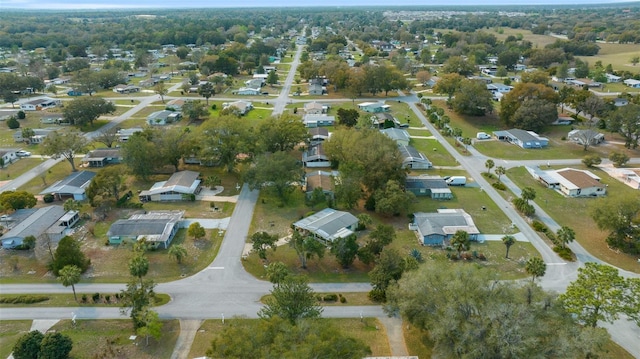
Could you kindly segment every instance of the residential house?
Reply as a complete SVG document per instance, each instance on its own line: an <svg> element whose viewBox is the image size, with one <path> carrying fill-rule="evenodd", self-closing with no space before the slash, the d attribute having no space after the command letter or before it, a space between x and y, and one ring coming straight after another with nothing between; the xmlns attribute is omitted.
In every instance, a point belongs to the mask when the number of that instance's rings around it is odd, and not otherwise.
<svg viewBox="0 0 640 359"><path fill-rule="evenodd" d="M330 167L331 163L328 157L325 153L322 143L314 145L310 145L307 150L303 152L302 161L305 167L314 168Z"/></svg>
<svg viewBox="0 0 640 359"><path fill-rule="evenodd" d="M325 86L323 86L323 79L315 78L316 79L312 79L309 83L309 95L322 95L327 93L327 90Z"/></svg>
<svg viewBox="0 0 640 359"><path fill-rule="evenodd" d="M640 189L640 170L636 169L615 169L610 175L624 183L634 189Z"/></svg>
<svg viewBox="0 0 640 359"><path fill-rule="evenodd" d="M432 164L425 155L421 153L416 149L412 146L399 144L398 148L401 154L403 160L402 164L404 168L416 170L421 169L428 169L432 168Z"/></svg>
<svg viewBox="0 0 640 359"><path fill-rule="evenodd" d="M611 74L608 73L606 74L605 75L608 83L618 83L620 82L622 78L619 76L618 76Z"/></svg>
<svg viewBox="0 0 640 359"><path fill-rule="evenodd" d="M631 79L627 79L622 82L627 86L633 88L640 88L640 80Z"/></svg>
<svg viewBox="0 0 640 359"><path fill-rule="evenodd" d="M77 211L65 211L63 207L58 205L46 206L48 207L25 209L20 209L14 212L7 220L3 220L3 225L10 229L2 237L2 247L6 249L11 249L21 245L26 237L32 236L37 239L46 236L50 240L55 242L60 240L79 220L79 216Z"/></svg>
<svg viewBox="0 0 640 359"><path fill-rule="evenodd" d="M40 122L43 124L57 124L68 123L68 122L64 120L64 118L62 114L45 114L41 117Z"/></svg>
<svg viewBox="0 0 640 359"><path fill-rule="evenodd" d="M45 138L58 129L52 128L43 128L45 129L33 128L33 136L27 138L23 138L22 134L22 130L18 130L14 132L13 137L15 142L34 144L38 144L43 142Z"/></svg>
<svg viewBox="0 0 640 359"><path fill-rule="evenodd" d="M598 132L590 129L575 129L568 132L567 139L578 144L583 145L587 144L590 145L596 145L605 141L604 134Z"/></svg>
<svg viewBox="0 0 640 359"><path fill-rule="evenodd" d="M294 229L305 234L310 234L319 239L332 243L335 239L348 237L349 235L353 234L358 224L358 220L355 216L348 212L338 211L331 208L327 208L293 223Z"/></svg>
<svg viewBox="0 0 640 359"><path fill-rule="evenodd" d="M388 105L384 104L384 102L364 102L357 105L360 110L371 113L388 112L390 111L391 107Z"/></svg>
<svg viewBox="0 0 640 359"><path fill-rule="evenodd" d="M158 79L154 78L149 78L151 79L146 79L139 82L139 86L142 87L147 88L152 87L158 83L159 81Z"/></svg>
<svg viewBox="0 0 640 359"><path fill-rule="evenodd" d="M20 159L19 158L16 153L20 149L8 148L0 148L0 158L2 161L0 168L2 168L12 163L18 159Z"/></svg>
<svg viewBox="0 0 640 359"><path fill-rule="evenodd" d="M159 126L165 125L179 121L183 115L179 112L167 110L160 110L162 111L157 111L151 114L147 118L147 123L150 125L161 125Z"/></svg>
<svg viewBox="0 0 640 359"><path fill-rule="evenodd" d="M395 127L400 127L400 123L394 116L389 113L384 112L382 113L377 113L371 116L371 120L373 125L380 129Z"/></svg>
<svg viewBox="0 0 640 359"><path fill-rule="evenodd" d="M118 220L111 225L107 233L109 244L121 244L128 241L132 242L136 242L143 239L154 247L166 249L169 247L179 228L179 224L184 214L184 211L149 211L148 213L142 214L136 214L126 219L122 219Z"/></svg>
<svg viewBox="0 0 640 359"><path fill-rule="evenodd" d="M555 121L550 124L553 125L571 125L575 120L571 117L563 116L559 116Z"/></svg>
<svg viewBox="0 0 640 359"><path fill-rule="evenodd" d="M223 109L232 108L234 108L236 112L237 111L239 115L243 116L247 114L253 107L252 103L248 101L239 100L234 102L228 103L223 103Z"/></svg>
<svg viewBox="0 0 640 359"><path fill-rule="evenodd" d="M497 131L493 133L495 137L499 140L505 141L519 146L524 149L535 148L542 148L548 146L548 139L540 136L536 133L532 131L527 131L519 129L509 129L511 130Z"/></svg>
<svg viewBox="0 0 640 359"><path fill-rule="evenodd" d="M53 194L56 199L61 200L65 200L70 198L77 201L81 201L86 199L85 191L91 182L96 173L89 171L78 171L71 174L65 178L55 183L39 193L40 195Z"/></svg>
<svg viewBox="0 0 640 359"><path fill-rule="evenodd" d="M140 92L141 88L137 86L125 84L118 84L120 85L116 85L113 89L113 92L120 94L127 94Z"/></svg>
<svg viewBox="0 0 640 359"><path fill-rule="evenodd" d="M135 128L119 129L116 134L116 138L118 142L127 142L130 137L134 134L143 131L143 128L137 127L133 127Z"/></svg>
<svg viewBox="0 0 640 359"><path fill-rule="evenodd" d="M261 92L260 88L253 88L245 87L241 87L240 89L234 92L234 94L241 95L259 95Z"/></svg>
<svg viewBox="0 0 640 359"><path fill-rule="evenodd" d="M436 76L432 76L432 77L425 82L424 82L423 86L431 88L435 86L440 79L440 78Z"/></svg>
<svg viewBox="0 0 640 359"><path fill-rule="evenodd" d="M103 167L109 164L116 164L122 162L121 148L116 147L114 148L102 148L89 151L82 159L82 163L89 167Z"/></svg>
<svg viewBox="0 0 640 359"><path fill-rule="evenodd" d="M313 171L305 175L305 181L304 190L307 197L311 197L312 194L316 188L320 188L323 192L328 198L333 198L335 189L335 181L334 176L332 172L318 171Z"/></svg>
<svg viewBox="0 0 640 359"><path fill-rule="evenodd" d="M245 86L249 88L256 88L258 89L265 85L264 84L264 79L259 78L255 78L245 82Z"/></svg>
<svg viewBox="0 0 640 359"><path fill-rule="evenodd" d="M453 198L453 194L446 182L441 176L408 176L405 181L405 189L413 193L417 196L428 196L433 199L442 199L447 200Z"/></svg>
<svg viewBox="0 0 640 359"><path fill-rule="evenodd" d="M324 105L321 104L314 101L315 102L309 102L304 104L304 112L307 114L312 115L316 115L325 114L328 110L328 106Z"/></svg>
<svg viewBox="0 0 640 359"><path fill-rule="evenodd" d="M25 102L20 105L21 110L26 111L37 111L51 108L55 108L56 106L60 105L61 101L59 100L46 97L36 99Z"/></svg>
<svg viewBox="0 0 640 359"><path fill-rule="evenodd" d="M409 133L405 130L404 129L390 128L386 128L388 129L384 129L380 130L380 132L393 140L399 145L408 146L410 141L410 137Z"/></svg>
<svg viewBox="0 0 640 359"><path fill-rule="evenodd" d="M601 183L599 177L587 170L580 170L568 168L564 168L559 170L553 170L543 171L538 168L527 167L525 168L533 177L544 185L549 188L556 189L564 195L570 197L593 197L606 195L606 190L607 186Z"/></svg>
<svg viewBox="0 0 640 359"><path fill-rule="evenodd" d="M311 128L315 127L328 126L333 126L335 123L335 116L321 115L307 114L303 116L303 122L305 126Z"/></svg>
<svg viewBox="0 0 640 359"><path fill-rule="evenodd" d="M176 201L193 200L200 190L200 186L201 180L199 179L200 173L193 171L181 171L173 174L168 180L155 183L149 190L140 192L139 196L140 202L159 201Z"/></svg>
<svg viewBox="0 0 640 359"><path fill-rule="evenodd" d="M316 128L309 128L308 130L309 136L309 140L311 144L317 144L321 143L325 141L330 138L330 132L329 134L328 129L319 127L314 127Z"/></svg>
<svg viewBox="0 0 640 359"><path fill-rule="evenodd" d="M185 100L183 99L174 99L167 102L166 109L180 112L182 109L185 103Z"/></svg>
<svg viewBox="0 0 640 359"><path fill-rule="evenodd" d="M414 213L414 222L410 225L410 229L417 231L418 240L421 245L434 246L441 246L446 244L457 231L461 230L468 233L470 240L476 241L479 233L480 233L471 216L462 209L438 209L436 213L428 213L420 212Z"/></svg>

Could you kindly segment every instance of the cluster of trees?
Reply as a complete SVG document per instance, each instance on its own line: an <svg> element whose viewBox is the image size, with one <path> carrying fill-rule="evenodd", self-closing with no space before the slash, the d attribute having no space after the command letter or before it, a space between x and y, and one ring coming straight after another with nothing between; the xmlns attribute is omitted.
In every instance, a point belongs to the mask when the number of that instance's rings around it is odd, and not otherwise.
<svg viewBox="0 0 640 359"><path fill-rule="evenodd" d="M434 87L434 92L446 94L449 96L448 103L456 112L467 115L476 116L483 116L488 113L492 113L493 107L492 94L486 88L486 84L482 81L474 80L465 78L458 72L451 72L442 76Z"/></svg>
<svg viewBox="0 0 640 359"><path fill-rule="evenodd" d="M67 359L73 347L73 342L69 336L56 332L51 332L44 334L37 330L33 330L19 338L13 348L13 358L18 359Z"/></svg>
<svg viewBox="0 0 640 359"><path fill-rule="evenodd" d="M518 84L501 99L500 112L500 119L506 126L539 132L556 120L558 115L556 105L559 101L558 96L552 88L538 83L523 82Z"/></svg>
<svg viewBox="0 0 640 359"><path fill-rule="evenodd" d="M33 194L26 191L5 191L0 194L0 208L6 211L15 210L34 207L37 203L37 200Z"/></svg>
<svg viewBox="0 0 640 359"><path fill-rule="evenodd" d="M606 240L611 247L619 249L627 253L636 254L640 253L640 229L636 224L637 219L640 214L640 203L638 203L637 198L627 197L623 198L615 197L609 197L599 200L594 204L591 216L599 228L609 232L609 234Z"/></svg>
<svg viewBox="0 0 640 359"><path fill-rule="evenodd" d="M43 80L37 77L24 74L19 75L14 73L0 73L0 96L4 102L12 104L12 106L18 101L23 92L30 88L33 91L41 91L45 88Z"/></svg>

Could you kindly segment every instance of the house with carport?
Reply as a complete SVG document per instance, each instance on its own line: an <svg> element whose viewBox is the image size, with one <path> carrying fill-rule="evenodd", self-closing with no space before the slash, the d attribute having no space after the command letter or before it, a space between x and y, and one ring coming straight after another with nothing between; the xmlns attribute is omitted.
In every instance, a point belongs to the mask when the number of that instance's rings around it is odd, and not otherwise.
<svg viewBox="0 0 640 359"><path fill-rule="evenodd" d="M24 209L20 209L16 211L9 216L4 218L1 223L4 227L10 229L1 237L2 247L6 249L11 249L23 244L26 237L32 236L38 239L45 238L55 243L70 232L69 231L80 219L77 211L65 211L63 207L58 205L47 206L47 207Z"/></svg>
<svg viewBox="0 0 640 359"><path fill-rule="evenodd" d="M528 131L520 129L511 129L509 130L497 131L493 132L494 136L499 140L508 142L516 145L524 149L539 148L543 148L548 146L549 140L546 138L540 136L533 131Z"/></svg>
<svg viewBox="0 0 640 359"><path fill-rule="evenodd" d="M316 127L329 126L333 126L335 123L335 116L330 116L323 114L318 115L314 114L305 114L303 118L303 122L305 126L311 128Z"/></svg>
<svg viewBox="0 0 640 359"><path fill-rule="evenodd" d="M327 208L293 223L293 227L296 231L313 236L325 242L332 242L339 238L344 238L354 233L358 224L358 218L348 212L340 211L331 208Z"/></svg>
<svg viewBox="0 0 640 359"><path fill-rule="evenodd" d="M582 170L569 168L565 168L557 170L550 170L544 171L539 168L526 166L526 169L534 178L548 188L554 189L568 197L596 197L606 195L607 190L607 186L600 182L600 178L588 170Z"/></svg>
<svg viewBox="0 0 640 359"><path fill-rule="evenodd" d="M416 231L419 243L428 246L445 246L457 231L464 231L468 233L470 240L476 241L480 233L471 216L462 209L438 209L436 213L432 213L418 212L413 214L414 218L409 227L412 230Z"/></svg>
<svg viewBox="0 0 640 359"><path fill-rule="evenodd" d="M400 146L408 146L410 141L410 135L405 129L389 128L380 130L380 132L390 138L394 141Z"/></svg>
<svg viewBox="0 0 640 359"><path fill-rule="evenodd" d="M453 194L450 188L442 177L438 176L407 176L405 182L405 189L417 196L422 197L427 196L432 199L443 200L448 200L453 198Z"/></svg>
<svg viewBox="0 0 640 359"><path fill-rule="evenodd" d="M2 168L18 160L19 158L16 153L20 150L19 149L13 148L0 148L0 159L2 159L2 165L0 168Z"/></svg>
<svg viewBox="0 0 640 359"><path fill-rule="evenodd" d="M135 214L127 219L122 219L118 220L111 225L107 233L107 238L110 245L118 245L124 243L134 243L143 239L154 248L168 249L179 228L179 224L183 217L184 211L179 211L150 211L146 213Z"/></svg>
<svg viewBox="0 0 640 359"><path fill-rule="evenodd" d="M364 102L357 105L360 110L365 112L374 113L384 112L388 112L391 110L391 106L387 105L383 102Z"/></svg>
<svg viewBox="0 0 640 359"><path fill-rule="evenodd" d="M330 135L328 129L320 127L315 127L313 128L309 128L308 130L309 136L309 140L312 145L321 143L329 139Z"/></svg>
<svg viewBox="0 0 640 359"><path fill-rule="evenodd" d="M432 164L425 155L420 152L412 146L408 145L400 145L399 143L398 148L401 154L403 160L402 165L404 168L417 170L416 169L424 170L432 168Z"/></svg>
<svg viewBox="0 0 640 359"><path fill-rule="evenodd" d="M139 198L141 202L183 201L188 200L193 200L196 194L198 194L201 188L200 186L201 180L199 179L200 173L193 171L182 171L174 173L167 181L156 182L150 189L139 193Z"/></svg>
<svg viewBox="0 0 640 359"><path fill-rule="evenodd" d="M53 194L55 199L60 200L72 199L76 201L81 201L86 199L86 188L90 185L91 181L96 174L95 172L89 171L78 171L72 173L64 179L56 182L38 194L42 195Z"/></svg>
<svg viewBox="0 0 640 359"><path fill-rule="evenodd" d="M315 168L330 167L331 163L329 159L324 150L323 143L319 143L314 145L310 145L304 153L303 151L302 161L305 167L311 168Z"/></svg>
<svg viewBox="0 0 640 359"><path fill-rule="evenodd" d="M179 112L167 110L163 110L154 112L147 117L147 124L154 126L158 125L159 126L170 124L178 121L182 118L182 114Z"/></svg>
<svg viewBox="0 0 640 359"><path fill-rule="evenodd" d="M122 160L121 147L115 147L113 148L102 148L89 151L83 158L82 161L83 164L88 167L103 167L110 164L119 164Z"/></svg>

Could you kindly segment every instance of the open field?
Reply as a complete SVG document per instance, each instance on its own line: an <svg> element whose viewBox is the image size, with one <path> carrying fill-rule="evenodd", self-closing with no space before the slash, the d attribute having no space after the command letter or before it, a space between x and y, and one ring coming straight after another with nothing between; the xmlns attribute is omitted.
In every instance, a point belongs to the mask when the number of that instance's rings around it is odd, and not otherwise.
<svg viewBox="0 0 640 359"><path fill-rule="evenodd" d="M631 63L631 58L635 56L640 56L640 49L638 44L599 43L597 43L600 49L597 55L593 56L576 56L582 60L587 61L592 65L601 60L604 66L611 64L616 71L628 71L634 73L640 73L640 65L633 66Z"/></svg>
<svg viewBox="0 0 640 359"><path fill-rule="evenodd" d="M535 189L536 193L535 202L540 206L558 223L572 228L576 234L576 240L588 251L596 257L608 263L629 271L640 272L636 256L626 255L610 249L606 243L607 233L599 230L590 215L593 208L601 201L606 199L582 198L566 198L555 191L544 187L528 174L524 167L508 169L507 174L510 179L521 188L528 187ZM597 169L589 169L595 174L601 178L601 182L607 185L608 197L638 196L638 191L633 189L610 177L604 171ZM585 168L580 166L573 166L577 168Z"/></svg>
<svg viewBox="0 0 640 359"><path fill-rule="evenodd" d="M549 44L553 43L558 39L554 37L549 35L543 35L533 34L530 30L520 29L516 29L505 27L501 27L500 29L502 33L499 33L495 31L490 31L491 34L495 35L498 40L504 41L509 35L515 36L522 35L524 40L531 41L534 47L542 48Z"/></svg>

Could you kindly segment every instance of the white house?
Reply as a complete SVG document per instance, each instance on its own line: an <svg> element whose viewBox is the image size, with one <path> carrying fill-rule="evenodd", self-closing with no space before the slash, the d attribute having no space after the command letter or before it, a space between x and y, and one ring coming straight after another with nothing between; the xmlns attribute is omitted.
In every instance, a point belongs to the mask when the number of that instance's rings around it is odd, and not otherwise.
<svg viewBox="0 0 640 359"><path fill-rule="evenodd" d="M558 170L543 171L538 168L526 167L527 171L537 180L549 188L556 189L564 195L570 197L593 197L606 195L606 189L608 187L600 182L600 178L589 171L569 168L565 168Z"/></svg>
<svg viewBox="0 0 640 359"><path fill-rule="evenodd" d="M390 111L391 107L388 105L384 104L384 102L365 102L357 105L359 109L366 112L375 113L382 112L386 112Z"/></svg>
<svg viewBox="0 0 640 359"><path fill-rule="evenodd" d="M198 178L200 174L194 171L182 171L174 173L167 181L156 182L149 190L140 192L139 196L140 202L159 201L175 201L192 200L197 193L199 193L201 180Z"/></svg>
<svg viewBox="0 0 640 359"><path fill-rule="evenodd" d="M335 123L335 117L326 115L306 114L303 118L303 122L305 126L311 128L315 127L328 126L333 126Z"/></svg>
<svg viewBox="0 0 640 359"><path fill-rule="evenodd" d="M248 101L239 100L234 102L228 103L223 103L223 109L232 108L234 108L238 113L238 114L242 116L248 113L253 107L252 102Z"/></svg>
<svg viewBox="0 0 640 359"><path fill-rule="evenodd" d="M151 114L147 118L147 123L150 125L158 125L160 126L176 122L180 120L183 115L179 112L172 111L166 110L158 111Z"/></svg>
<svg viewBox="0 0 640 359"><path fill-rule="evenodd" d="M86 200L86 193L85 195L86 188L90 185L91 181L96 174L95 172L89 171L77 171L79 172L74 172L65 178L55 183L38 194L42 195L51 194L58 200L72 199L78 201Z"/></svg>
<svg viewBox="0 0 640 359"><path fill-rule="evenodd" d="M47 109L51 108L55 108L56 106L60 105L61 101L59 100L53 99L46 97L36 99L25 102L20 105L20 108L24 111L35 111Z"/></svg>
<svg viewBox="0 0 640 359"><path fill-rule="evenodd" d="M640 80L631 79L627 79L622 82L627 86L633 88L640 88Z"/></svg>
<svg viewBox="0 0 640 359"><path fill-rule="evenodd" d="M604 142L605 138L603 134L593 130L589 129L575 129L568 132L567 138L571 141L581 145L586 145L584 144L592 145L596 145L600 143Z"/></svg>
<svg viewBox="0 0 640 359"><path fill-rule="evenodd" d="M348 212L338 211L331 208L327 208L293 223L293 227L298 231L313 235L318 238L328 242L333 242L335 239L348 237L354 232L358 224L358 220L355 216Z"/></svg>
<svg viewBox="0 0 640 359"><path fill-rule="evenodd" d="M621 78L622 77L607 73L605 75L608 83L617 83L621 81Z"/></svg>
<svg viewBox="0 0 640 359"><path fill-rule="evenodd" d="M245 87L241 87L240 89L235 92L235 94L240 95L259 95L261 91L260 92L260 88L253 88Z"/></svg>

